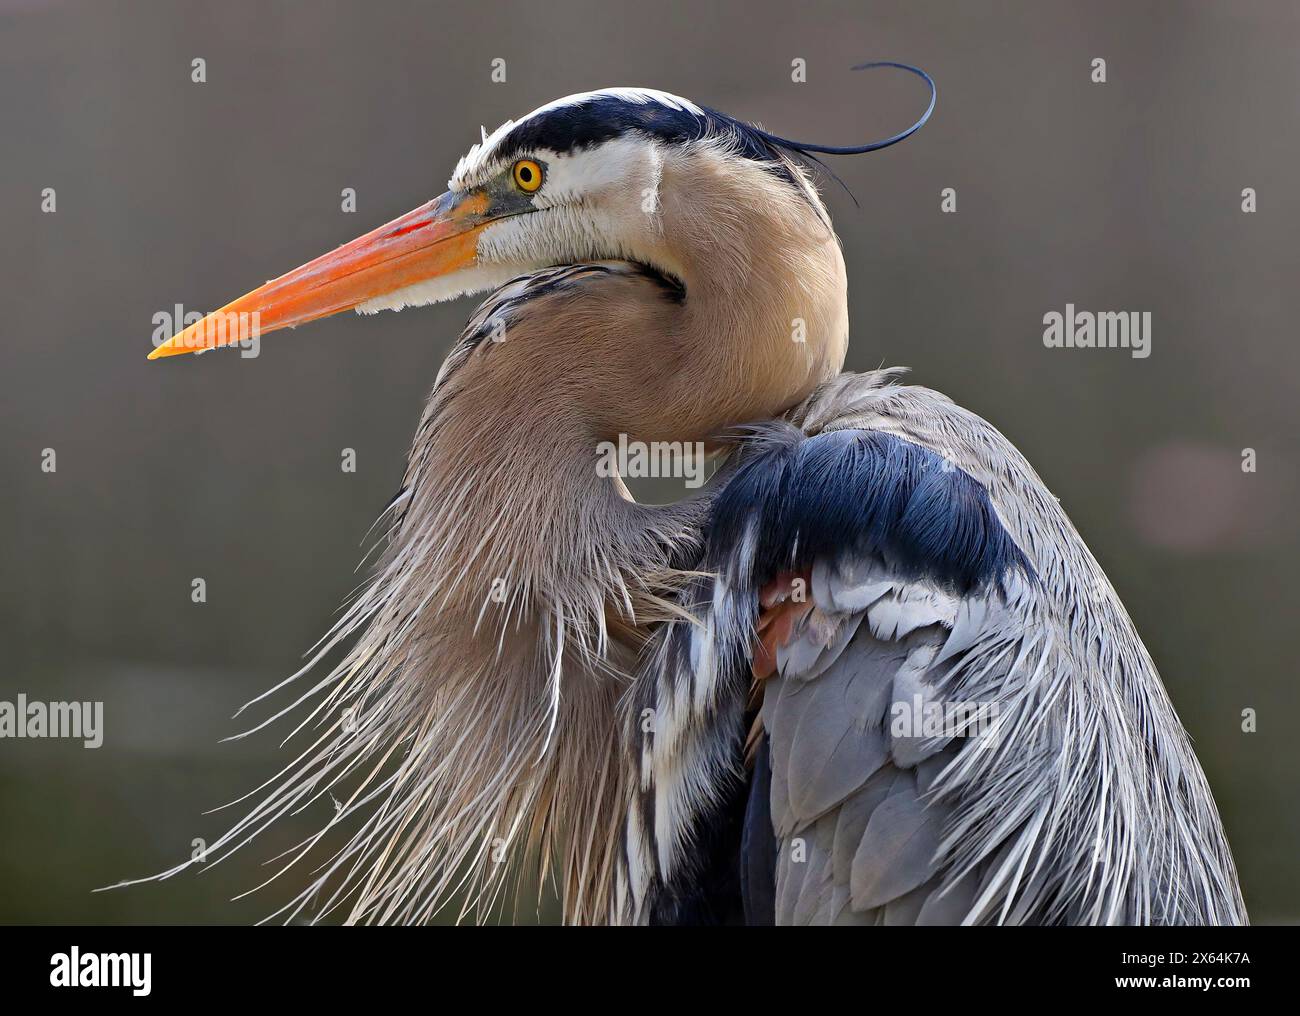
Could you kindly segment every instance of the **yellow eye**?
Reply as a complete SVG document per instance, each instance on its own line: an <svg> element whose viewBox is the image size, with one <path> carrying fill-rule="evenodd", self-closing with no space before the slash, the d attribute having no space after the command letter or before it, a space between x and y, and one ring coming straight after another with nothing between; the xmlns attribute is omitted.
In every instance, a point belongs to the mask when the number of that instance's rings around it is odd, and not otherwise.
<svg viewBox="0 0 1300 1016"><path fill-rule="evenodd" d="M512 170L513 181L522 190L529 193L537 191L543 182L543 174L542 167L535 161L528 159L522 159L515 163Z"/></svg>

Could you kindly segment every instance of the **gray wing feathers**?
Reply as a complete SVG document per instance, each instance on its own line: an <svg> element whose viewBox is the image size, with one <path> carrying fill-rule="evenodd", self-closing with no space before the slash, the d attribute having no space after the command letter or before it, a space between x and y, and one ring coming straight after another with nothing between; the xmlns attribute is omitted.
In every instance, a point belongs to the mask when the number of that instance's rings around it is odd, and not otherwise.
<svg viewBox="0 0 1300 1016"><path fill-rule="evenodd" d="M928 808L918 791L914 775L909 772L906 779L900 781L896 791L872 811L854 857L851 870L851 897L855 908L861 910L877 908L896 900L925 883L933 874L940 838L940 816L937 809Z"/></svg>
<svg viewBox="0 0 1300 1016"><path fill-rule="evenodd" d="M846 497L843 509L865 535L815 557L809 589L814 608L777 659L778 674L766 682L761 720L772 736L771 811L778 842L778 920L863 923L1245 923L1247 919L1232 859L1208 785L1149 656L1104 574L1044 484L1009 442L985 422L926 389L897 386L889 371L832 380L790 417L809 439L845 430L884 434L939 455L987 493L992 513L970 512L972 485L931 485L955 498L949 514L912 530L903 546L871 542L889 511L890 476L863 473L861 501ZM950 541L969 556L992 544L973 539L970 522L986 528L987 540L1010 539L1031 567L1006 566L994 583L977 584L917 579L950 572L915 567L916 552L959 569ZM896 730L891 722L896 704L924 710L931 703L990 703L996 712L983 736ZM875 439L853 446L889 458L888 442ZM815 478L807 478L809 503L828 503ZM801 839L809 849L805 862L791 860L791 847ZM764 521L789 513L774 497L768 511ZM816 530L819 516L794 513L803 526ZM752 569L753 539L738 554ZM854 514L861 503L884 515ZM797 531L794 547L813 542Z"/></svg>
<svg viewBox="0 0 1300 1016"><path fill-rule="evenodd" d="M810 588L815 606L789 646L778 654L778 673L766 683L761 719L770 737L772 782L771 811L778 842L776 921L782 923L894 924L961 922L975 898L980 872L945 883L942 845L953 808L936 793L936 780L956 756L959 745L943 736L910 736L910 729L895 732L891 719L896 701L910 707L943 702L949 643L954 637L975 645L990 613L928 583L898 579L880 560L856 560L841 568L817 565Z"/></svg>
<svg viewBox="0 0 1300 1016"><path fill-rule="evenodd" d="M794 677L774 677L765 692L764 722L771 737L773 771L785 774L787 814L773 817L779 833L816 819L855 790L887 760L888 748L882 724L890 688L875 675L898 668L907 658L902 648L856 638L838 660L812 681Z"/></svg>
<svg viewBox="0 0 1300 1016"><path fill-rule="evenodd" d="M776 924L830 924L833 915L832 908L835 882L832 862L834 827L834 818L828 818L806 826L788 840L782 840L777 869Z"/></svg>

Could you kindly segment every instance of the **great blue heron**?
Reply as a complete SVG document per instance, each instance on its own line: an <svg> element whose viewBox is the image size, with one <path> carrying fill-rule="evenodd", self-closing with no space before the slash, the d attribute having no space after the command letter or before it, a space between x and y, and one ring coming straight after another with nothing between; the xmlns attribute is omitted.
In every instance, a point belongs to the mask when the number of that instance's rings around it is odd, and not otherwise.
<svg viewBox="0 0 1300 1016"><path fill-rule="evenodd" d="M350 921L425 921L454 898L487 912L526 865L557 883L568 922L935 923L1243 923L1247 917L1213 797L1151 659L1108 580L1043 482L997 429L934 391L901 384L896 370L841 375L848 333L845 262L807 161L833 148L789 141L672 94L628 87L567 96L487 134L459 163L443 196L243 297L155 349L153 358L231 342L243 332L213 327L255 313L262 333L354 308L367 313L489 292L440 371L414 440L403 488L384 515L387 551L319 652L347 646L344 660L296 701L319 734L205 858L224 857L285 813L335 800L325 827L288 857L292 866L337 825L349 831L279 918L344 910ZM721 471L702 494L672 506L643 506L597 461L604 441L727 451Z"/></svg>

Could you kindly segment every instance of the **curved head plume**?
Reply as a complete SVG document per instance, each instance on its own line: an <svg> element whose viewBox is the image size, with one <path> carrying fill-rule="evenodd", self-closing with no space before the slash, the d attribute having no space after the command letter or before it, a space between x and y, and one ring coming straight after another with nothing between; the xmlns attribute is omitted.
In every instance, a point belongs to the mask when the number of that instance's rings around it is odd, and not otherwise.
<svg viewBox="0 0 1300 1016"><path fill-rule="evenodd" d="M840 155L864 154L890 147L908 138L928 122L935 108L937 97L937 87L930 75L920 68L904 63L888 61L874 61L857 65L851 69L856 71L880 67L891 67L905 70L918 76L927 83L930 90L930 102L921 117L905 130L887 138L857 146L834 146L811 142L800 142L778 136L756 128L757 132L770 142L791 151L806 155L813 153Z"/></svg>

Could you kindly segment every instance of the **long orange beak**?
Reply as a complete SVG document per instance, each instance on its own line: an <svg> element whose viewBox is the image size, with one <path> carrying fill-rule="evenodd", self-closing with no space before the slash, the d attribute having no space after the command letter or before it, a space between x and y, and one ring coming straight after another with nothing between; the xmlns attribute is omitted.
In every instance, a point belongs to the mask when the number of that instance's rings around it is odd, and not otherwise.
<svg viewBox="0 0 1300 1016"><path fill-rule="evenodd" d="M281 328L291 327L354 308L368 300L474 264L479 232L493 220L487 216L489 197L483 192L455 195L450 192L270 282L214 312L163 342L149 354L149 360L239 343Z"/></svg>

